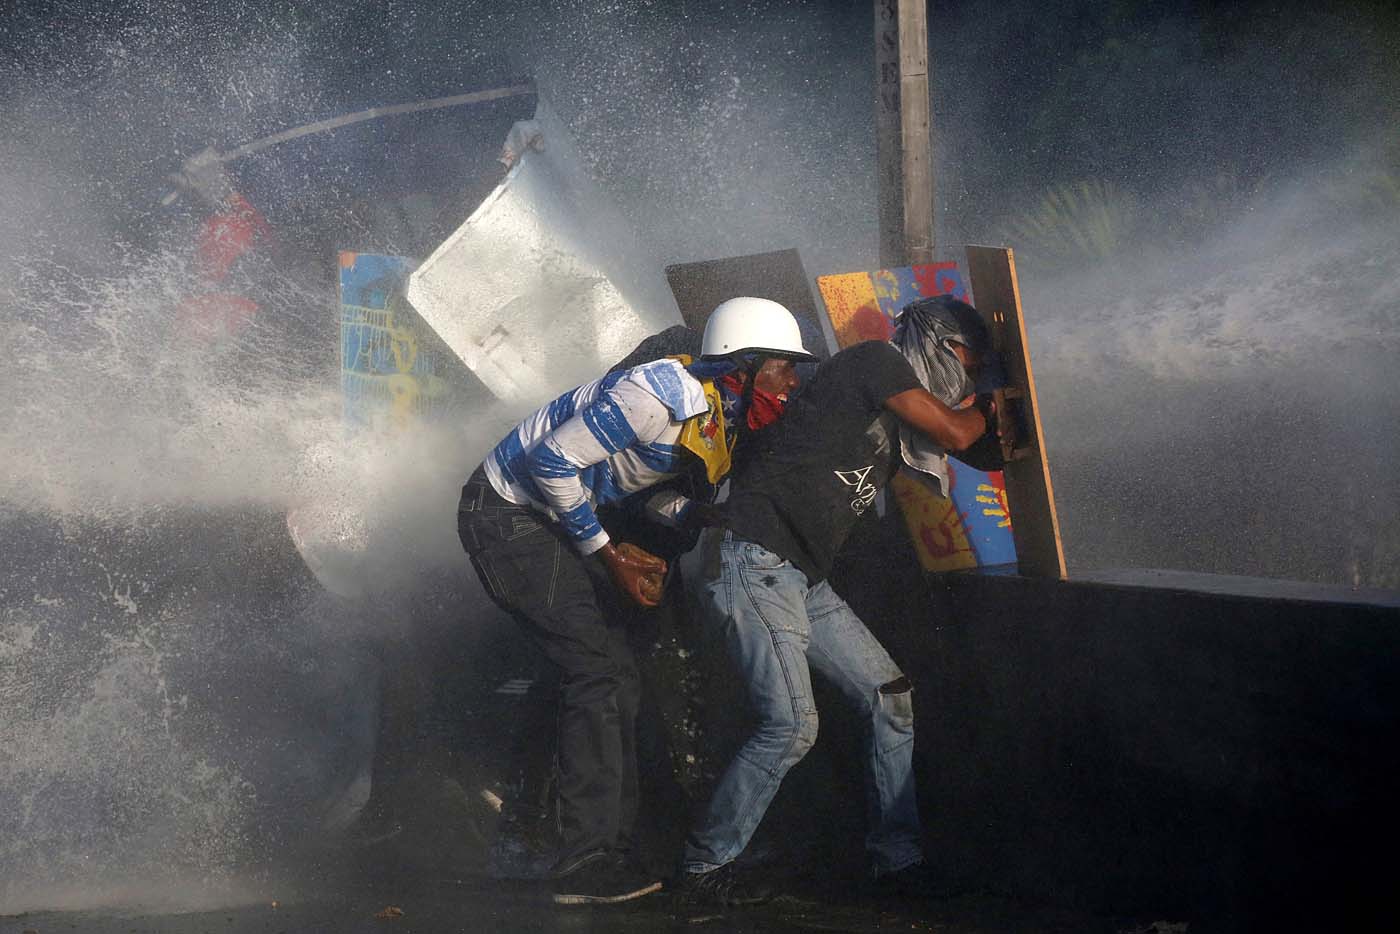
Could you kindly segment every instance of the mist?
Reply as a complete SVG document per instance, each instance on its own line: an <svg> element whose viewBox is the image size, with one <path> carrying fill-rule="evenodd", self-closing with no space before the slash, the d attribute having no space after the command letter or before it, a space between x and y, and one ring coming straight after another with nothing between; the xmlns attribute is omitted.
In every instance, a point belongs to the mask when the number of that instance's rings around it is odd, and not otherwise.
<svg viewBox="0 0 1400 934"><path fill-rule="evenodd" d="M1392 262L1400 247L1400 224L1393 215L1338 216L1332 195L1314 178L1278 186L1257 198L1245 213L1187 248L1127 244L1110 260L1065 277L1026 275L1024 301L1041 315L1031 340L1071 569L1155 567L1292 579L1365 588L1397 587L1400 501L1391 466L1397 454L1400 379L1392 365L1400 346L1400 282Z"/></svg>
<svg viewBox="0 0 1400 934"><path fill-rule="evenodd" d="M385 441L346 436L337 381L333 251L408 249L356 214L355 174L294 157L245 167L269 175L292 215L329 217L281 268L265 316L231 345L213 347L180 328L180 305L192 288L193 205L159 205L182 158L353 109L493 86L530 74L659 265L798 246L810 276L877 268L870 10L865 5L790 3L345 4L311 12L245 0L203 12L166 0L97 6L24 4L0 23L0 309L9 359L0 372L0 523L7 545L0 603L0 912L113 903L208 904L267 897L267 856L291 839L328 833L364 801L385 635L474 657L502 631L462 557L451 522L459 485L502 430L488 413ZM963 243L1006 243L1015 249L1070 571L1137 566L1282 577L1362 587L1400 587L1400 480L1396 480L1400 323L1399 15L1381 4L1247 5L1228 15L1152 4L933 4L932 65L940 253L960 260ZM364 593L350 599L326 592L288 539L286 516L311 509L365 556ZM1044 206L1053 193L1081 192L1079 209ZM364 138L345 135L326 148L349 159Z"/></svg>

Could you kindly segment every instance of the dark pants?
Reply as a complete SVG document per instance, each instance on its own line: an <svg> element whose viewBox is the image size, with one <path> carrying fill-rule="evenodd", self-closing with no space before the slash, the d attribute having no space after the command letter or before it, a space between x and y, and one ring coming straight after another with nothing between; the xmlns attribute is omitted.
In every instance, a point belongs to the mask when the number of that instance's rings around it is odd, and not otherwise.
<svg viewBox="0 0 1400 934"><path fill-rule="evenodd" d="M630 848L637 811L636 718L640 693L639 679L625 628L625 616L616 608L615 590L600 563L581 557L559 527L538 513L500 498L479 469L464 487L459 513L459 535L490 598L519 622L527 636L560 671L557 753L559 829L563 847L556 867L565 871L578 857L597 850Z"/></svg>

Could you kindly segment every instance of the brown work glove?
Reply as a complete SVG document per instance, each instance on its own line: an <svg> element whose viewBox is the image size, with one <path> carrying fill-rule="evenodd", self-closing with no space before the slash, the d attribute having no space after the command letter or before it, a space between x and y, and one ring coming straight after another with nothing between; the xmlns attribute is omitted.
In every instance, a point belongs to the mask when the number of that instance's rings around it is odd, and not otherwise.
<svg viewBox="0 0 1400 934"><path fill-rule="evenodd" d="M664 560L630 543L615 545L608 543L596 553L606 566L615 585L635 603L644 607L655 607L661 600L667 565Z"/></svg>

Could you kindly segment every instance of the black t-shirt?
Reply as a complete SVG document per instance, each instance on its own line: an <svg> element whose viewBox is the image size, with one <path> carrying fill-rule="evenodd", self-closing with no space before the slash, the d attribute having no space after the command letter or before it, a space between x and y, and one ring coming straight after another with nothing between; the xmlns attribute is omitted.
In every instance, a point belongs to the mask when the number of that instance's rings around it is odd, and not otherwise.
<svg viewBox="0 0 1400 934"><path fill-rule="evenodd" d="M823 363L777 423L762 433L758 450L731 480L731 492L725 504L725 525L738 536L761 545L795 564L814 583L824 580L845 538L898 467L898 419L882 407L888 397L922 386L912 368L896 348L883 341L867 341L842 351Z"/></svg>

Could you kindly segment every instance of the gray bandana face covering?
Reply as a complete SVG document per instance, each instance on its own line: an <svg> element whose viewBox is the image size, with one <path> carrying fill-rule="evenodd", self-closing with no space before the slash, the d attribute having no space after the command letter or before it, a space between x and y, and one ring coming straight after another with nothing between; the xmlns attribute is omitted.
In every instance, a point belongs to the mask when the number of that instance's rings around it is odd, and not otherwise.
<svg viewBox="0 0 1400 934"><path fill-rule="evenodd" d="M961 343L978 353L983 351L987 342L986 332L972 307L948 296L937 296L907 305L896 320L895 332L891 340L910 364L923 386L933 395L953 408L975 391L975 384L949 346L951 341ZM932 440L901 422L899 435L902 458L907 465L938 480L942 494L948 496L947 452Z"/></svg>
<svg viewBox="0 0 1400 934"><path fill-rule="evenodd" d="M955 406L974 391L973 382L948 344L954 341L976 350L980 348L983 336L964 333L971 328L965 327L952 310L955 300L939 301L946 297L940 296L913 303L905 307L897 319L892 342L909 362L925 388L949 406Z"/></svg>

